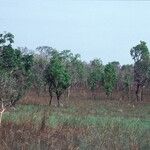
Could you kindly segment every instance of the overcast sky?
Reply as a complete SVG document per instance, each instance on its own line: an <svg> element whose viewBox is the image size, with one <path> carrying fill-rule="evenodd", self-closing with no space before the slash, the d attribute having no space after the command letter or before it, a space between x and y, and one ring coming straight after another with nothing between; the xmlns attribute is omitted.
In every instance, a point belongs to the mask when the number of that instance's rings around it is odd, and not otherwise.
<svg viewBox="0 0 150 150"><path fill-rule="evenodd" d="M117 1L71 0L4 0L0 0L0 32L7 31L12 32L15 36L15 47L19 46L23 47L25 46L30 49L34 49L38 46L47 45L55 48L59 50L70 49L73 53L77 53L81 54L81 58L86 61L91 60L95 58L101 58L104 64L108 62L116 60L123 64L133 63L130 56L130 49L137 44L142 40L146 41L149 48L150 48L150 2L146 1L145 2L133 1Z"/></svg>

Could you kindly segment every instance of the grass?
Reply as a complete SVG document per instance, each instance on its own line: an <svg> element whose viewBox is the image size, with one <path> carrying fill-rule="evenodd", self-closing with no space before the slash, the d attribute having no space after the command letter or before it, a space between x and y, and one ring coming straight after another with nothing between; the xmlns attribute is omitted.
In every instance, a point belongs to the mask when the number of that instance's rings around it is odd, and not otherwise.
<svg viewBox="0 0 150 150"><path fill-rule="evenodd" d="M21 128L22 125L27 124L32 124L33 128L37 130L40 129L44 121L45 130L48 134L48 130L50 130L50 134L54 135L57 133L55 140L60 142L59 135L66 139L63 144L59 144L59 147L56 143L54 149L57 149L56 144L61 150L61 146L65 144L67 149L75 148L84 149L132 149L150 149L150 104L130 104L126 102L119 102L115 101L110 103L109 101L90 101L92 100L82 101L77 100L75 101L66 101L64 107L59 108L55 107L50 107L42 105L18 105L14 111L5 112L3 119L3 124L10 122L17 125ZM46 141L53 141L50 136L46 134ZM50 148L52 149L52 143L50 144L47 143L47 149ZM43 134L44 130L40 132ZM56 132L55 134L52 132Z"/></svg>

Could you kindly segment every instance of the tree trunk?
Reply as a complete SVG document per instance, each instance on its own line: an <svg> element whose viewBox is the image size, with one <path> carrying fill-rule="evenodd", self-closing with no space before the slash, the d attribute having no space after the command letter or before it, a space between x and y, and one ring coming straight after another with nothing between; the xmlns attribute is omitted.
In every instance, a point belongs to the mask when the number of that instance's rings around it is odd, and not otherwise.
<svg viewBox="0 0 150 150"><path fill-rule="evenodd" d="M57 95L57 102L58 102L57 106L59 107L60 105L59 99L60 101L60 95Z"/></svg>
<svg viewBox="0 0 150 150"><path fill-rule="evenodd" d="M128 100L131 100L131 86L129 84L128 91Z"/></svg>
<svg viewBox="0 0 150 150"><path fill-rule="evenodd" d="M142 86L141 93L141 101L143 101L143 88Z"/></svg>
<svg viewBox="0 0 150 150"><path fill-rule="evenodd" d="M52 99L52 95L51 97L50 95L49 106L51 106Z"/></svg>
<svg viewBox="0 0 150 150"><path fill-rule="evenodd" d="M49 104L50 107L51 103L53 97L51 89L51 87L49 87L49 95L50 97Z"/></svg>
<svg viewBox="0 0 150 150"><path fill-rule="evenodd" d="M143 96L143 91L141 86L138 84L137 83L136 95L137 101L142 101L142 96L143 98L142 94Z"/></svg>
<svg viewBox="0 0 150 150"><path fill-rule="evenodd" d="M139 85L137 83L136 89L136 93L135 91L137 102L139 99L139 95L138 97L139 91Z"/></svg>
<svg viewBox="0 0 150 150"><path fill-rule="evenodd" d="M57 106L59 107L60 106L60 102L59 102L61 94L62 96L62 91L56 91L57 101L58 102Z"/></svg>
<svg viewBox="0 0 150 150"><path fill-rule="evenodd" d="M140 86L139 91L139 101L143 100L142 99L142 90Z"/></svg>

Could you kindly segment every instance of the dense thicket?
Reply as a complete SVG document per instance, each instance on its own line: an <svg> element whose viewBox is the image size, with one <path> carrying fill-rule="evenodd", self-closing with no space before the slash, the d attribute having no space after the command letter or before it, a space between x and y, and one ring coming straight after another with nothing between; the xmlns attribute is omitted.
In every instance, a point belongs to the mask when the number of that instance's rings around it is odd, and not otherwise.
<svg viewBox="0 0 150 150"><path fill-rule="evenodd" d="M7 105L13 105L24 96L29 89L34 88L39 96L47 89L49 90L50 100L49 104L51 104L52 95L56 95L59 104L59 100L61 95L67 90L69 91L70 88L83 86L90 90L93 94L92 98L95 99L94 90L101 89L105 91L105 92L109 99L114 90L115 91L124 93L124 95L127 95L128 99L132 101L131 93L131 89L135 89L135 94L138 101L143 99L142 92L145 86L149 86L150 72L150 54L145 42L141 41L137 46L133 47L130 51L131 56L134 61L134 65L125 65L121 66L119 62L115 61L104 65L100 59L94 59L89 63L82 61L79 54L74 54L69 50L59 51L51 47L47 46L43 46L37 47L35 51L30 54L27 50L27 48L13 48L14 36L10 33L4 33L0 35L0 92L1 90L0 97L1 102L3 101Z"/></svg>

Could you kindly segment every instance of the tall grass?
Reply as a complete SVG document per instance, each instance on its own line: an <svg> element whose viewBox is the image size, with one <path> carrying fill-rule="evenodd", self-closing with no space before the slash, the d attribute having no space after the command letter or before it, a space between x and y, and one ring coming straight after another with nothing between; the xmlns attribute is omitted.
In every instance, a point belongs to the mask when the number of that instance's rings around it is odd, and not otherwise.
<svg viewBox="0 0 150 150"><path fill-rule="evenodd" d="M59 108L55 107L50 107L42 105L18 105L15 111L10 111L5 113L2 121L2 126L0 130L1 134L1 144L4 149L9 149L13 148L14 150L25 149L38 149L42 150L55 149L85 149L94 150L98 149L107 150L114 150L118 149L123 150L129 149L133 150L137 149L150 150L150 105L135 105L135 106L125 103L119 103L113 102L112 104L105 102L94 102L88 101L88 103L74 101L76 102L69 102L70 104L64 107Z"/></svg>

